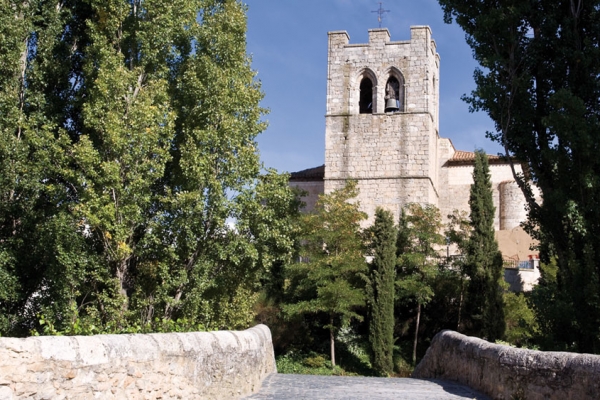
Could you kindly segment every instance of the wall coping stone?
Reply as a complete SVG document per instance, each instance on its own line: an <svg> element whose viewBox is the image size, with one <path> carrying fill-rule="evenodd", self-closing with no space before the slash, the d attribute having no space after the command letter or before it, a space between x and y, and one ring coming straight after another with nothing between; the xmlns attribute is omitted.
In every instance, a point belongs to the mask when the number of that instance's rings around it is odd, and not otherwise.
<svg viewBox="0 0 600 400"><path fill-rule="evenodd" d="M23 398L42 399L80 399L93 398L116 399L160 399L185 398L221 399L239 398L259 390L263 380L270 374L276 372L271 332L264 324L242 331L191 332L183 333L103 335L87 336L45 336L22 338L0 337L0 400Z"/></svg>
<svg viewBox="0 0 600 400"><path fill-rule="evenodd" d="M466 336L450 330L443 330L435 336L425 356L415 369L412 376L416 378L427 379L434 378L454 381L466 385L487 395L494 399L526 399L530 400L545 399L564 399L577 400L600 398L600 356L596 355L564 352L546 352L515 348L508 346L493 344L478 338Z"/></svg>

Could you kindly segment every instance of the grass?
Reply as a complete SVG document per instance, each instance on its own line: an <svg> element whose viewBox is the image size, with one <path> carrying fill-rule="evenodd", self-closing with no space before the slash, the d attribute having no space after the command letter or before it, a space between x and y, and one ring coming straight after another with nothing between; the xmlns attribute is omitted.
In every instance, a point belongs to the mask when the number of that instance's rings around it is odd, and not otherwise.
<svg viewBox="0 0 600 400"><path fill-rule="evenodd" d="M277 369L279 373L288 374L298 374L336 376L378 376L371 367L368 354L363 345L348 345L348 343L341 343L337 348L336 366L332 367L329 355L313 352L289 351L288 353L276 357ZM397 377L410 377L414 367L395 351L394 358L394 373L390 376Z"/></svg>
<svg viewBox="0 0 600 400"><path fill-rule="evenodd" d="M349 372L340 366L332 367L330 359L326 359L324 355L312 352L308 354L290 352L286 354L278 357L277 356L276 361L278 373L291 374L325 375L329 376L336 375L340 376L351 375L357 375L359 374Z"/></svg>

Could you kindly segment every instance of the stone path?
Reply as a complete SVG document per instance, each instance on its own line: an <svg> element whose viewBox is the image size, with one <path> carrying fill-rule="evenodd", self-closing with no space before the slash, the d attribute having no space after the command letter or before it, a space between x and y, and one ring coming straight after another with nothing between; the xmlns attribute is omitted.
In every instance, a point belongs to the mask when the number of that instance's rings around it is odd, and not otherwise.
<svg viewBox="0 0 600 400"><path fill-rule="evenodd" d="M380 400L388 399L417 400L450 400L465 399L488 400L490 399L467 387L458 384L436 380L423 380L407 378L384 378L325 376L282 374L272 374L265 379L259 392L244 399L276 400L285 399L317 399L321 400L340 399L357 399Z"/></svg>

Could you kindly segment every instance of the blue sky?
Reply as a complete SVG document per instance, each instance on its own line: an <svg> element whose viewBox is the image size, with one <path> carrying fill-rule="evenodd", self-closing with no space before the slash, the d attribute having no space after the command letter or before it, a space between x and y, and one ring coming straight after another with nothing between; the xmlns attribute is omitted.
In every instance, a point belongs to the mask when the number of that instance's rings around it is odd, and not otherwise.
<svg viewBox="0 0 600 400"><path fill-rule="evenodd" d="M259 150L265 166L291 172L322 165L324 161L324 148L327 57L327 31L346 30L350 37L350 43L368 43L368 29L378 28L377 13L370 12L379 9L379 2L371 0L244 0L249 7L248 18L247 49L252 58L253 69L257 71L265 96L261 105L271 110L265 118L269 123L269 128L258 137ZM469 113L467 104L459 98L474 89L473 72L477 65L465 40L463 31L455 24L444 24L442 10L436 0L389 0L383 2L383 8L391 11L384 14L382 26L389 29L393 41L410 39L410 25L429 25L441 59L440 70L440 136L450 138L458 150L472 151L476 148L484 148L489 155L501 152L499 145L485 138L485 131L494 129L493 124L485 113Z"/></svg>

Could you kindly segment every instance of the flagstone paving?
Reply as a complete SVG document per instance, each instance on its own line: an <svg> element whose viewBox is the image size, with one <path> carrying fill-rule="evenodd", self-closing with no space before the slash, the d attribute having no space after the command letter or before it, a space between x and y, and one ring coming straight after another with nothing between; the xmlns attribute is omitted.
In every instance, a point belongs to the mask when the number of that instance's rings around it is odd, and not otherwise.
<svg viewBox="0 0 600 400"><path fill-rule="evenodd" d="M488 400L490 399L465 386L455 383L437 380L424 380L408 378L387 378L324 376L285 374L272 374L265 379L259 392L244 398L249 400L312 399L321 399L326 400L357 399L380 400L386 399L419 400L450 400L465 399Z"/></svg>

